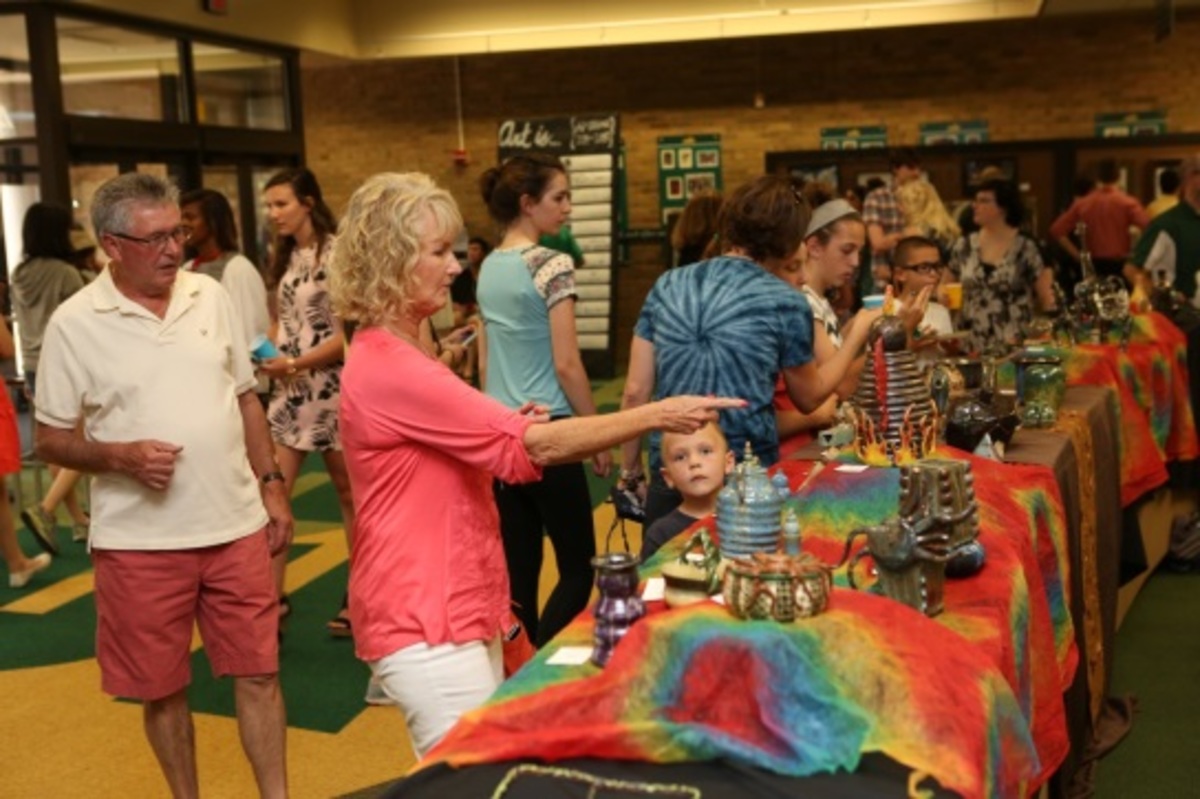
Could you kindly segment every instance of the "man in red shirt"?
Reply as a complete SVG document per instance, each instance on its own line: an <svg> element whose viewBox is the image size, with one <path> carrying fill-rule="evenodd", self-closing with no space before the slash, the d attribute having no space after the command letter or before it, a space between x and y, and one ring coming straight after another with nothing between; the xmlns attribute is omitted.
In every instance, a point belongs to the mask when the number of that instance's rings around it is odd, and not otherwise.
<svg viewBox="0 0 1200 799"><path fill-rule="evenodd" d="M1086 245L1092 256L1092 260L1099 275L1120 275L1131 250L1130 227L1142 230L1149 224L1149 217L1141 203L1118 187L1119 173L1115 160L1105 159L1099 163L1097 170L1098 186L1088 194L1078 199L1051 225L1050 233L1073 258L1079 260L1079 249L1069 237L1079 222L1086 224Z"/></svg>

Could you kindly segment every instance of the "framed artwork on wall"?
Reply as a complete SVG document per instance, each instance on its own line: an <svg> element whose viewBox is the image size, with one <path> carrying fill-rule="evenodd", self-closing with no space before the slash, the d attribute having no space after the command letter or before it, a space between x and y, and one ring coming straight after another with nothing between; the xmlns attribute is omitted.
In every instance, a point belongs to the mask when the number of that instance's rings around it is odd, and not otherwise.
<svg viewBox="0 0 1200 799"><path fill-rule="evenodd" d="M982 181L981 174L985 169L992 168L998 169L1006 180L1015 182L1017 178L1017 163L1015 158L1009 157L991 157L987 158L974 158L963 160L963 186L964 196L971 197Z"/></svg>
<svg viewBox="0 0 1200 799"><path fill-rule="evenodd" d="M837 164L829 164L792 166L790 170L791 177L806 185L812 182L823 182L832 186L835 191L839 189L839 169Z"/></svg>

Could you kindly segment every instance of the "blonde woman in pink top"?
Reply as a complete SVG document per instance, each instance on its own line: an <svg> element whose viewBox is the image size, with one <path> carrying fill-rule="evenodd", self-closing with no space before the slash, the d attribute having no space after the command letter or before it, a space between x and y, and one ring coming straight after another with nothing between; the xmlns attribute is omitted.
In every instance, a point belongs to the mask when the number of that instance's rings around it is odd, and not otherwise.
<svg viewBox="0 0 1200 799"><path fill-rule="evenodd" d="M423 344L419 325L448 302L450 284L461 271L451 246L463 222L452 197L425 175L386 173L370 178L354 193L341 226L329 277L333 303L341 318L358 322L342 377L340 428L354 496L356 527L350 561L350 612L358 656L367 662L386 693L404 712L417 756L422 756L444 735L462 713L482 703L502 680L501 635L510 616L508 580L491 484L494 476L511 483L539 479L543 466L581 460L656 428L690 433L717 416L717 410L744 406L739 399L675 397L625 412L549 422L545 409L530 404L514 411L465 384Z"/></svg>

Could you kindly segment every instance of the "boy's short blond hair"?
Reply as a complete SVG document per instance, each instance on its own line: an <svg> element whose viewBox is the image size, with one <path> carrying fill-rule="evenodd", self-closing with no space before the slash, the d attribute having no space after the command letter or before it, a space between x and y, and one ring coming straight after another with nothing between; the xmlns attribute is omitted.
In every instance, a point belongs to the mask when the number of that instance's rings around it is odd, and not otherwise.
<svg viewBox="0 0 1200 799"><path fill-rule="evenodd" d="M717 436L726 449L729 450L729 444L719 424L715 422L708 422L700 428L692 433L687 434L670 431L663 431L661 435L660 448L660 452L665 452L669 439L676 438L682 438L702 432L711 428L716 432Z"/></svg>

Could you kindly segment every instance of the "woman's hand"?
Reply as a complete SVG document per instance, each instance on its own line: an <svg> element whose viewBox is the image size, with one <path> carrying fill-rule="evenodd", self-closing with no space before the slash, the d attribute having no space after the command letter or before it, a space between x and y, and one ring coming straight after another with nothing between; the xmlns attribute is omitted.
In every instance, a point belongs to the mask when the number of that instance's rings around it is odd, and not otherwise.
<svg viewBox="0 0 1200 799"><path fill-rule="evenodd" d="M258 365L258 371L263 374L272 379L286 379L294 376L297 370L295 364L295 359L287 356L278 356L264 360Z"/></svg>
<svg viewBox="0 0 1200 799"><path fill-rule="evenodd" d="M520 415L528 417L535 423L545 423L550 421L549 406L538 404L532 401L528 401L516 410Z"/></svg>
<svg viewBox="0 0 1200 799"><path fill-rule="evenodd" d="M594 474L599 477L605 478L611 473L613 462L611 451L605 450L595 454L592 458L592 466Z"/></svg>
<svg viewBox="0 0 1200 799"><path fill-rule="evenodd" d="M656 427L664 431L686 434L691 434L708 423L717 421L719 411L723 409L745 408L747 404L744 399L692 396L679 396L665 399L655 403L658 407L660 418Z"/></svg>

